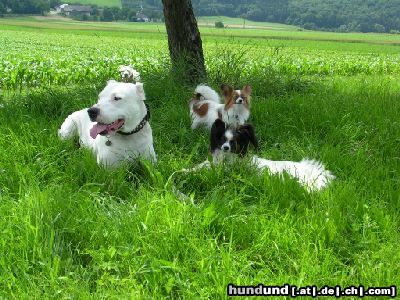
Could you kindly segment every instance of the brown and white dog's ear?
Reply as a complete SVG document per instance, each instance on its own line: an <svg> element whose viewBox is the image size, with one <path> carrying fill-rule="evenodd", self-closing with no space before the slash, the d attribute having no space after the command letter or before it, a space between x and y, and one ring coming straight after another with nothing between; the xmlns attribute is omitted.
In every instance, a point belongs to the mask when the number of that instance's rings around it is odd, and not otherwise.
<svg viewBox="0 0 400 300"><path fill-rule="evenodd" d="M248 96L250 96L252 92L252 89L250 85L245 85L242 90L242 93Z"/></svg>
<svg viewBox="0 0 400 300"><path fill-rule="evenodd" d="M145 94L143 84L144 83L138 82L135 84L136 88L136 92L140 99L144 101L145 99Z"/></svg>
<svg viewBox="0 0 400 300"><path fill-rule="evenodd" d="M222 84L221 87L222 93L225 98L229 98L232 97L234 90L232 86L226 84Z"/></svg>

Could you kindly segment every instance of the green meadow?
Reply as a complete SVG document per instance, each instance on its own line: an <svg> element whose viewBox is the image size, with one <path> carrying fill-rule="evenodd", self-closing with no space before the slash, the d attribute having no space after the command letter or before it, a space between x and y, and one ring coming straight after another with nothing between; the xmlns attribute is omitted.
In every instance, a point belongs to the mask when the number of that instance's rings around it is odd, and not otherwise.
<svg viewBox="0 0 400 300"><path fill-rule="evenodd" d="M162 24L101 23L31 17L0 20L0 123L0 299L227 299L227 284L253 285L348 286L382 287L400 285L400 121L400 35L313 32L277 25L253 29L200 27L202 35L209 84L216 88L223 82L239 87L249 83L253 88L251 122L260 141L260 149L251 153L269 159L298 161L305 157L319 160L338 177L326 190L310 194L293 180L257 173L244 161L232 167L220 167L189 174L177 173L207 159L209 134L206 130L191 131L187 103L195 87L185 85L171 73L166 33ZM74 141L60 142L56 131L68 115L74 111L93 105L108 79L117 77L120 64L132 64L141 74L152 116L151 122L158 161L154 166L145 161L137 164L126 164L115 170L106 170L98 166L92 153L77 146ZM214 20L200 18L200 24Z"/></svg>
<svg viewBox="0 0 400 300"><path fill-rule="evenodd" d="M68 3L69 4L73 4L92 5L96 5L100 7L121 7L121 1L119 0L69 0Z"/></svg>

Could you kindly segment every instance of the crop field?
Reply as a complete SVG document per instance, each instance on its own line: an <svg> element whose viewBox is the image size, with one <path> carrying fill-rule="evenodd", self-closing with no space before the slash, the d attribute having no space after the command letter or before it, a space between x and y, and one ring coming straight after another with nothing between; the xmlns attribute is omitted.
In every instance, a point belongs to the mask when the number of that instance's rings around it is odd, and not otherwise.
<svg viewBox="0 0 400 300"><path fill-rule="evenodd" d="M279 160L300 160L305 157L321 160L337 177L331 186L318 193L308 193L293 180L258 174L245 162L230 168L219 167L185 175L177 171L204 161L208 155L208 131L191 131L187 102L194 91L171 74L166 33L163 24L95 23L33 17L0 20L0 253L0 299L225 299L227 284L254 285L345 286L382 287L400 285L400 80L400 35L313 32L284 27L253 29L201 27L209 84L216 88L223 82L240 87L249 83L253 88L251 121L261 142L257 156ZM127 165L111 171L99 167L90 151L76 147L74 141L60 142L56 130L72 111L93 105L108 79L118 78L117 68L122 64L131 64L141 73L152 117L151 122L158 161L154 166L147 163Z"/></svg>
<svg viewBox="0 0 400 300"><path fill-rule="evenodd" d="M102 7L106 6L111 7L121 7L121 1L119 0L69 0L68 3L71 4L75 4L92 5L96 5Z"/></svg>
<svg viewBox="0 0 400 300"><path fill-rule="evenodd" d="M60 84L96 81L100 78L104 80L116 75L117 65L132 63L144 72L153 72L164 68L169 62L165 33L165 29L162 25L132 24L113 24L99 35L97 30L104 30L108 25L96 23L53 20L49 22L23 19L12 22L4 22L10 29L39 26L45 31L27 35L25 31L3 31L0 36L1 46L8 51L1 51L0 70L1 74L0 86L7 88L18 88L48 84ZM400 73L400 39L392 41L395 45L381 45L375 34L373 44L368 43L368 39L358 43L338 43L338 40L322 43L311 36L302 40L291 33L286 36L281 34L278 39L264 39L264 35L256 39L246 38L247 34L253 35L251 30L225 30L223 34L217 29L203 28L207 63L211 76L231 59L240 64L245 63L245 68L240 71L242 77L252 77L268 69L280 74L301 75L391 75ZM70 33L62 28L68 28L75 31ZM233 49L230 44L238 44ZM280 30L270 32L274 34ZM382 34L384 42L386 36ZM141 46L147 44L146 49ZM73 67L74 73L70 72Z"/></svg>
<svg viewBox="0 0 400 300"><path fill-rule="evenodd" d="M221 16L202 16L197 18L198 24L201 26L209 26L214 27L216 22L220 21L228 28L248 28L252 29L257 28L261 28L279 30L291 30L293 31L300 30L300 28L292 25L281 24L277 23L263 22L259 22L247 20L241 18L237 18Z"/></svg>

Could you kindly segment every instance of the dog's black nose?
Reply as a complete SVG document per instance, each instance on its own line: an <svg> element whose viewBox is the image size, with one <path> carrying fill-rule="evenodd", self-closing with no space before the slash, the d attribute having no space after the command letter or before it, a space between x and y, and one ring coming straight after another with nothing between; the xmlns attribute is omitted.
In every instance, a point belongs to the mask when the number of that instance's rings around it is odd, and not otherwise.
<svg viewBox="0 0 400 300"><path fill-rule="evenodd" d="M244 103L243 102L243 99L239 99L238 102L240 104Z"/></svg>
<svg viewBox="0 0 400 300"><path fill-rule="evenodd" d="M100 112L100 109L96 107L93 107L89 108L87 112L88 112L89 117L92 122L95 122Z"/></svg>
<svg viewBox="0 0 400 300"><path fill-rule="evenodd" d="M228 151L229 150L229 146L224 146L221 148L225 151Z"/></svg>

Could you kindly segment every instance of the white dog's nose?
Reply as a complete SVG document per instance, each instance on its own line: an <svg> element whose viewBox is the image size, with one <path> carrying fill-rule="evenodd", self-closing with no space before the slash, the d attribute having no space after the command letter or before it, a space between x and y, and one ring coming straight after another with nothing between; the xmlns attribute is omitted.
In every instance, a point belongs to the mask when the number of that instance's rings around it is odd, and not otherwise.
<svg viewBox="0 0 400 300"><path fill-rule="evenodd" d="M100 112L100 109L96 107L92 107L87 110L89 117L92 122L95 122Z"/></svg>
<svg viewBox="0 0 400 300"><path fill-rule="evenodd" d="M230 150L230 147L226 145L223 145L222 147L223 151L227 152L228 151Z"/></svg>

